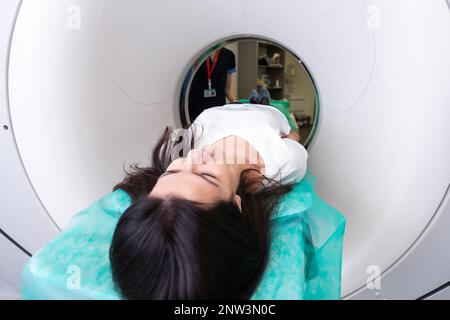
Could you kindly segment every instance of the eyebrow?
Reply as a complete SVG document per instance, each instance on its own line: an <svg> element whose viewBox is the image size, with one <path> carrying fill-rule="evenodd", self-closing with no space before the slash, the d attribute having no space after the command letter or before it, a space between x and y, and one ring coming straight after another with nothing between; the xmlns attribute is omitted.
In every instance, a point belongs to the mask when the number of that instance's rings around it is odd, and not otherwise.
<svg viewBox="0 0 450 320"><path fill-rule="evenodd" d="M215 179L217 179L215 176L209 173L200 173L190 172L193 174L200 177L201 178L207 182L215 186L216 187L220 188L219 184L216 183L206 178L205 176L209 176ZM171 174L173 174L181 172L181 170L169 170L171 171L167 171L160 176L161 177Z"/></svg>

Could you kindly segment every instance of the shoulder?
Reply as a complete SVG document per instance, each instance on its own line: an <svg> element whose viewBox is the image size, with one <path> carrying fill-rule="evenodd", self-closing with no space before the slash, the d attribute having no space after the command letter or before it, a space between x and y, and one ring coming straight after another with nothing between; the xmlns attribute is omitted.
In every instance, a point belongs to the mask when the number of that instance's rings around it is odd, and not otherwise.
<svg viewBox="0 0 450 320"><path fill-rule="evenodd" d="M307 162L308 154L306 150L300 143L288 138L282 138L279 153L272 153L273 156L275 177L283 184L294 184L299 182L303 178L306 173L307 167Z"/></svg>
<svg viewBox="0 0 450 320"><path fill-rule="evenodd" d="M285 156L287 165L291 168L299 173L303 176L306 171L308 155L307 151L302 144L289 138L282 138L283 142L286 146L288 150L289 150Z"/></svg>
<svg viewBox="0 0 450 320"><path fill-rule="evenodd" d="M210 121L216 117L218 116L217 113L225 110L223 106L218 106L209 108L203 110L193 123L198 122L196 123L203 122L207 121L206 122Z"/></svg>

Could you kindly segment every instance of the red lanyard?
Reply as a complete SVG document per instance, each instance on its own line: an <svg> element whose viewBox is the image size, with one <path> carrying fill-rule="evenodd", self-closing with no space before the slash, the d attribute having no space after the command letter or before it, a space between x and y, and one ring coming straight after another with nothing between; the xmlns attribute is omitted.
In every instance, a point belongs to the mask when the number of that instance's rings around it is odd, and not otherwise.
<svg viewBox="0 0 450 320"><path fill-rule="evenodd" d="M210 90L211 88L211 76L217 63L220 51L220 48L216 53L212 67L210 65L210 57L207 58L207 68L208 84Z"/></svg>

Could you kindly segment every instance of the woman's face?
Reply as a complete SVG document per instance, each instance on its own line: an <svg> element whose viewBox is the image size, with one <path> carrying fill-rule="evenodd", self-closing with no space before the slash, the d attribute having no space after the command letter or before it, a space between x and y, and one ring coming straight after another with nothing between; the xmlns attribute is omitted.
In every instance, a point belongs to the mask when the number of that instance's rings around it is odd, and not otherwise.
<svg viewBox="0 0 450 320"><path fill-rule="evenodd" d="M236 193L239 182L239 172L236 171L236 167L229 165L217 160L221 157L215 157L221 151L216 147L207 146L200 150L195 149L191 150L185 158L180 158L175 160L170 164L165 173L161 175L149 196L160 198L165 198L169 196L175 196L196 202L207 204L212 204L222 200L227 201L234 200L240 207L240 200Z"/></svg>

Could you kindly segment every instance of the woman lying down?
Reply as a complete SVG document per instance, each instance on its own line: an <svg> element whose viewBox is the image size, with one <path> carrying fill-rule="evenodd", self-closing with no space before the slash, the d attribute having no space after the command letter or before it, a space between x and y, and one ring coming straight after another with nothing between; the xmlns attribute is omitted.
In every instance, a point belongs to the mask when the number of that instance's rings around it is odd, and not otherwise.
<svg viewBox="0 0 450 320"><path fill-rule="evenodd" d="M166 129L154 148L151 167L145 168L135 167L115 189L123 189L132 197L132 204L121 217L115 230L110 250L110 258L114 282L124 298L133 299L249 299L256 289L268 262L270 243L270 215L280 197L290 191L293 185L305 176L308 153L299 142L299 135L291 129L285 116L273 106L249 104L234 104L206 109L189 128L179 133Z"/></svg>

